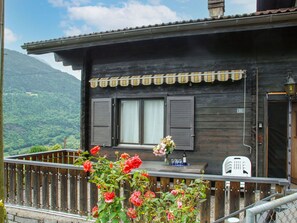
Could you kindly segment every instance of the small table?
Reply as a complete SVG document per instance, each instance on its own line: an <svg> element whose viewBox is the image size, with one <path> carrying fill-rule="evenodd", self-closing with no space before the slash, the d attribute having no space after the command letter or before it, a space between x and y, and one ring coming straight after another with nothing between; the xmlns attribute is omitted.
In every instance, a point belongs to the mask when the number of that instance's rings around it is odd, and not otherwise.
<svg viewBox="0 0 297 223"><path fill-rule="evenodd" d="M171 172L190 173L199 174L204 173L205 170L208 164L209 163L203 162L199 162L191 164L187 166L174 166L163 163L165 162L157 161L143 161L142 165L141 165L138 169L150 171L167 172Z"/></svg>

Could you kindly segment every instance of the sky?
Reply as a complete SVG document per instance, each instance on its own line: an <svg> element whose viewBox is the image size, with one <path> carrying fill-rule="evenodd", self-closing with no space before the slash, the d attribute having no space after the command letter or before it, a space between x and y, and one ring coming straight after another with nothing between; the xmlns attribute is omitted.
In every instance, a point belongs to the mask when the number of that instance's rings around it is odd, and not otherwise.
<svg viewBox="0 0 297 223"><path fill-rule="evenodd" d="M185 20L209 18L207 4L207 0L5 0L5 48L11 49L26 54L26 52L20 47L25 43L90 33L113 30L122 28L164 23ZM225 0L225 15L233 15L238 14L251 13L256 11L256 0ZM53 54L45 54L47 55L34 56L55 68L68 73L80 79L80 71L74 71L69 67L65 67L59 62L55 62Z"/></svg>

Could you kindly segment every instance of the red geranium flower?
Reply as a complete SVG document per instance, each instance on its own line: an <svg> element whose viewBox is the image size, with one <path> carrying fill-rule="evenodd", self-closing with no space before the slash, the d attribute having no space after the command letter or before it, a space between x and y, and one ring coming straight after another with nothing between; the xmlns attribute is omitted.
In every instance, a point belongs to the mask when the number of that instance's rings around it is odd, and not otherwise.
<svg viewBox="0 0 297 223"><path fill-rule="evenodd" d="M142 161L139 157L138 155L134 155L134 157L132 157L127 160L125 164L129 165L132 169L139 168L141 166L142 162Z"/></svg>
<svg viewBox="0 0 297 223"><path fill-rule="evenodd" d="M141 174L142 176L148 178L149 176L149 174L145 172Z"/></svg>
<svg viewBox="0 0 297 223"><path fill-rule="evenodd" d="M137 213L135 209L131 208L128 208L127 215L131 218L133 219L137 217Z"/></svg>
<svg viewBox="0 0 297 223"><path fill-rule="evenodd" d="M168 211L167 212L167 217L168 221L175 219L174 218L174 216L172 212Z"/></svg>
<svg viewBox="0 0 297 223"><path fill-rule="evenodd" d="M144 196L146 198L150 199L151 198L155 198L156 197L155 193L151 191L147 191Z"/></svg>
<svg viewBox="0 0 297 223"><path fill-rule="evenodd" d="M127 174L131 172L132 168L128 165L124 164L123 169L123 173Z"/></svg>
<svg viewBox="0 0 297 223"><path fill-rule="evenodd" d="M143 202L143 199L141 199L141 193L140 191L136 191L135 192L134 191L129 199L129 200L133 205L137 206L141 206Z"/></svg>
<svg viewBox="0 0 297 223"><path fill-rule="evenodd" d="M113 164L114 163L110 162L109 167L112 168L113 168Z"/></svg>
<svg viewBox="0 0 297 223"><path fill-rule="evenodd" d="M92 167L92 165L91 161L87 160L83 163L83 165L84 171L87 172L91 171Z"/></svg>
<svg viewBox="0 0 297 223"><path fill-rule="evenodd" d="M137 213L135 209L131 208L128 208L127 215L131 218L133 219L137 217Z"/></svg>
<svg viewBox="0 0 297 223"><path fill-rule="evenodd" d="M121 158L124 159L126 159L130 157L130 155L126 153L122 153L124 154L121 154Z"/></svg>
<svg viewBox="0 0 297 223"><path fill-rule="evenodd" d="M141 163L142 165L142 160L140 159L138 155L134 155L136 156L130 158L125 161L124 165L123 172L126 173L126 174L131 172L131 170L136 168L140 167Z"/></svg>
<svg viewBox="0 0 297 223"><path fill-rule="evenodd" d="M96 155L100 150L100 146L97 146L93 147L90 151L90 152L92 155Z"/></svg>
<svg viewBox="0 0 297 223"><path fill-rule="evenodd" d="M92 215L94 218L98 218L98 206L97 205L93 207L92 210Z"/></svg>
<svg viewBox="0 0 297 223"><path fill-rule="evenodd" d="M178 194L178 190L172 190L171 193L172 195L176 196Z"/></svg>
<svg viewBox="0 0 297 223"><path fill-rule="evenodd" d="M115 193L113 192L105 192L103 195L105 199L105 202L108 203L112 203L113 202L115 197Z"/></svg>

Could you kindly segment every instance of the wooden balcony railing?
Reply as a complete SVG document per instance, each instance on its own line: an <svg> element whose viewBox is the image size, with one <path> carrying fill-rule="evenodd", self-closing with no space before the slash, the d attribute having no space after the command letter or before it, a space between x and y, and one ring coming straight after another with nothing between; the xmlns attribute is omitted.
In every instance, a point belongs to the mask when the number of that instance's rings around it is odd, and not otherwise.
<svg viewBox="0 0 297 223"><path fill-rule="evenodd" d="M82 167L74 166L73 163L78 154L76 151L68 150L55 151L31 154L22 156L9 157L4 160L5 170L4 169L6 203L64 212L82 215L88 215L93 206L97 203L98 193L96 186L88 182L88 175L84 172ZM155 191L167 191L173 188L173 186L183 180L188 181L192 179L202 178L208 185L207 198L206 202L202 203L201 210L200 219L202 223L208 223L225 216L253 203L274 193L283 193L290 183L285 179L274 178L244 177L224 177L220 175L193 174L165 172L149 171L150 178L153 183ZM225 188L225 181L230 181L230 187L227 194ZM240 182L245 182L245 187L241 189ZM125 191L125 193L130 193L130 191Z"/></svg>

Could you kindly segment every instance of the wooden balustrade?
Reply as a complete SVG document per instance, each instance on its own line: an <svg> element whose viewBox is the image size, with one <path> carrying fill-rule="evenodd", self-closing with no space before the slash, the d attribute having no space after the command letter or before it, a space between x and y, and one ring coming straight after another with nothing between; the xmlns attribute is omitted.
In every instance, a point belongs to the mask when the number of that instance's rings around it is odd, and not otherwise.
<svg viewBox="0 0 297 223"><path fill-rule="evenodd" d="M25 156L19 156L5 159L5 171L4 169L6 203L58 211L82 215L88 215L93 206L97 203L98 191L96 186L88 182L88 175L84 172L82 167L74 166L73 163L77 153L73 151L63 150ZM195 174L149 171L151 183L151 190L158 191L168 191L183 180L188 183L193 179L201 178L208 184L207 199L201 206L201 210L200 219L202 223L208 223L212 220L221 218L226 215L240 209L240 205L243 201L244 206L248 206L258 200L268 196L275 192L283 193L288 185L287 179L250 177L228 177L215 175ZM225 190L225 181L230 181L230 187L228 191ZM126 198L130 193L129 188L125 187ZM240 181L245 183L245 187L240 189ZM226 201L229 209L225 209Z"/></svg>

